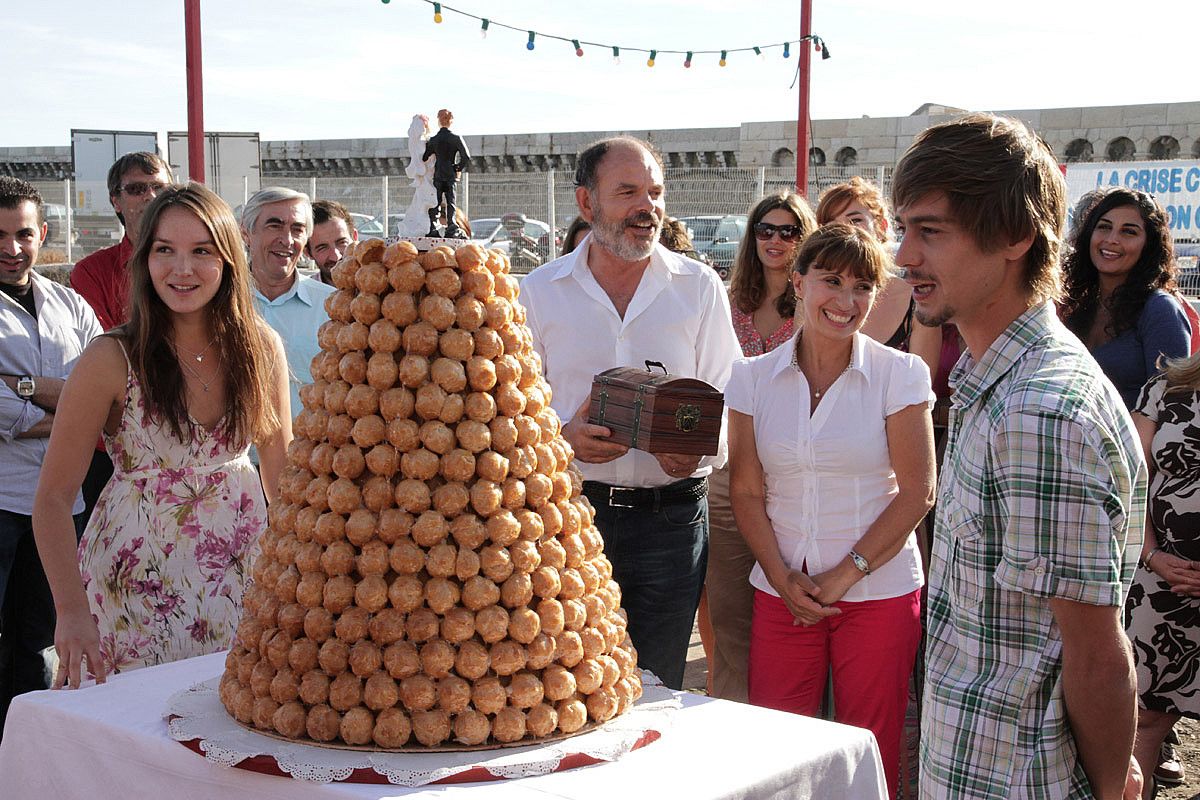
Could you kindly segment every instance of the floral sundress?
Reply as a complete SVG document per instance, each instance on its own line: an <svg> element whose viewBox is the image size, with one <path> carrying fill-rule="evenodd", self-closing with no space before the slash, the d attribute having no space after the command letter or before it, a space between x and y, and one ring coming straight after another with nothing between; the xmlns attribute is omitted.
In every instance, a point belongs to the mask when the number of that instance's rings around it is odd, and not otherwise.
<svg viewBox="0 0 1200 800"><path fill-rule="evenodd" d="M248 457L248 445L229 442L220 423L213 432L192 421L192 441L180 441L165 424L147 414L141 387L129 369L124 410L117 433L103 436L114 465L114 474L102 492L77 550L83 583L101 639L101 655L109 671L125 671L219 651L230 646L240 617L242 596L266 521L266 505L258 475Z"/></svg>

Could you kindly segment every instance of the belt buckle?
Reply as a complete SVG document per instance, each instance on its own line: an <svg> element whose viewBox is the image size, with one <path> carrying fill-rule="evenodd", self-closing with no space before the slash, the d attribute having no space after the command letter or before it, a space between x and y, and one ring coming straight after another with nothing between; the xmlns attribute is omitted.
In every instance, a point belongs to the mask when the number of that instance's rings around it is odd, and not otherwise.
<svg viewBox="0 0 1200 800"><path fill-rule="evenodd" d="M615 486L611 486L609 492L608 503L610 507L621 508L633 508L636 506L631 502L618 502L618 492L625 492L633 495L634 489L627 487Z"/></svg>

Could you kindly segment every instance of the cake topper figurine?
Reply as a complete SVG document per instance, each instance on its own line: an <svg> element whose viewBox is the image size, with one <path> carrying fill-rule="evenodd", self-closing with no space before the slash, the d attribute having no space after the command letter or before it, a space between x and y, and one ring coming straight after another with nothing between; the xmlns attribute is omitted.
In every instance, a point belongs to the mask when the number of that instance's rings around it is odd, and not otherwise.
<svg viewBox="0 0 1200 800"><path fill-rule="evenodd" d="M428 235L432 237L439 236L437 222L443 201L445 202L446 238L466 238L466 234L460 228L455 219L455 189L459 173L469 170L470 154L462 138L450 130L454 117L447 108L438 111L439 132L430 139L426 145L422 157L436 156L433 174L433 185L436 190L435 206L429 210L430 226Z"/></svg>
<svg viewBox="0 0 1200 800"><path fill-rule="evenodd" d="M418 114L413 116L408 133L407 143L410 156L410 161L405 174L412 179L410 186L414 187L413 197L398 228L398 233L402 236L417 237L425 235L424 221L428 215L432 216L437 213L436 204L437 198L433 181L434 163L425 156L426 142L429 131L429 118L424 115ZM438 236L437 232L430 232L430 236Z"/></svg>

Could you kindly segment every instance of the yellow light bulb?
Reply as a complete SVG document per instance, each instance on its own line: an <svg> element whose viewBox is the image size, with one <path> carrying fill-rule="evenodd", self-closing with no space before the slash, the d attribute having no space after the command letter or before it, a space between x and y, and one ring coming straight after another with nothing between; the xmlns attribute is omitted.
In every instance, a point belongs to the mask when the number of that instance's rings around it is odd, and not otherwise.
<svg viewBox="0 0 1200 800"><path fill-rule="evenodd" d="M440 13L435 13L434 18L434 22L440 24L443 20L442 14L439 12Z"/></svg>
<svg viewBox="0 0 1200 800"><path fill-rule="evenodd" d="M726 66L726 59L720 59L719 64L719 66L724 67Z"/></svg>

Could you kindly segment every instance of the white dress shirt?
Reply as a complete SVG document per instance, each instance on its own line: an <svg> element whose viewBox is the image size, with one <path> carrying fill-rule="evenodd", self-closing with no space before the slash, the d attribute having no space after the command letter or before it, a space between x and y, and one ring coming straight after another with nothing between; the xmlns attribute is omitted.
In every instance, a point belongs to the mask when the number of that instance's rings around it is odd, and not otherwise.
<svg viewBox="0 0 1200 800"><path fill-rule="evenodd" d="M31 276L36 319L7 294L0 293L0 374L20 376L26 375L65 379L90 341L104 332L95 314L85 300L74 291L33 272ZM17 438L45 418L46 412L29 400L20 397L4 383L0 381L0 509L21 515L31 515L35 491L48 445L48 437ZM71 513L80 513L84 507L81 495L77 494Z"/></svg>
<svg viewBox="0 0 1200 800"><path fill-rule="evenodd" d="M819 574L836 566L854 546L899 491L890 461L885 426L885 418L911 405L934 401L928 368L918 357L891 349L859 333L854 336L849 368L832 384L810 418L810 388L802 372L792 365L796 339L762 356L736 361L726 392L726 408L752 417L756 447L766 483L766 509L784 562L794 570L806 565L807 574ZM923 585L921 561L914 534L910 533L901 551L850 588L843 599L847 601L883 600L908 593ZM749 577L753 586L778 597L758 563Z"/></svg>
<svg viewBox="0 0 1200 800"><path fill-rule="evenodd" d="M552 389L552 406L564 422L569 421L589 398L593 376L612 367L631 366L644 369L646 360L661 362L670 374L701 379L723 390L733 362L742 353L732 327L728 297L714 269L657 245L623 318L589 270L587 259L593 237L588 235L575 251L535 270L522 281L520 299L526 308L534 346L542 359L544 374ZM586 479L622 486L641 487L662 486L677 480L663 471L653 454L631 449L627 454L605 464L577 463ZM724 461L724 434L721 455L703 458L693 477L705 476Z"/></svg>

